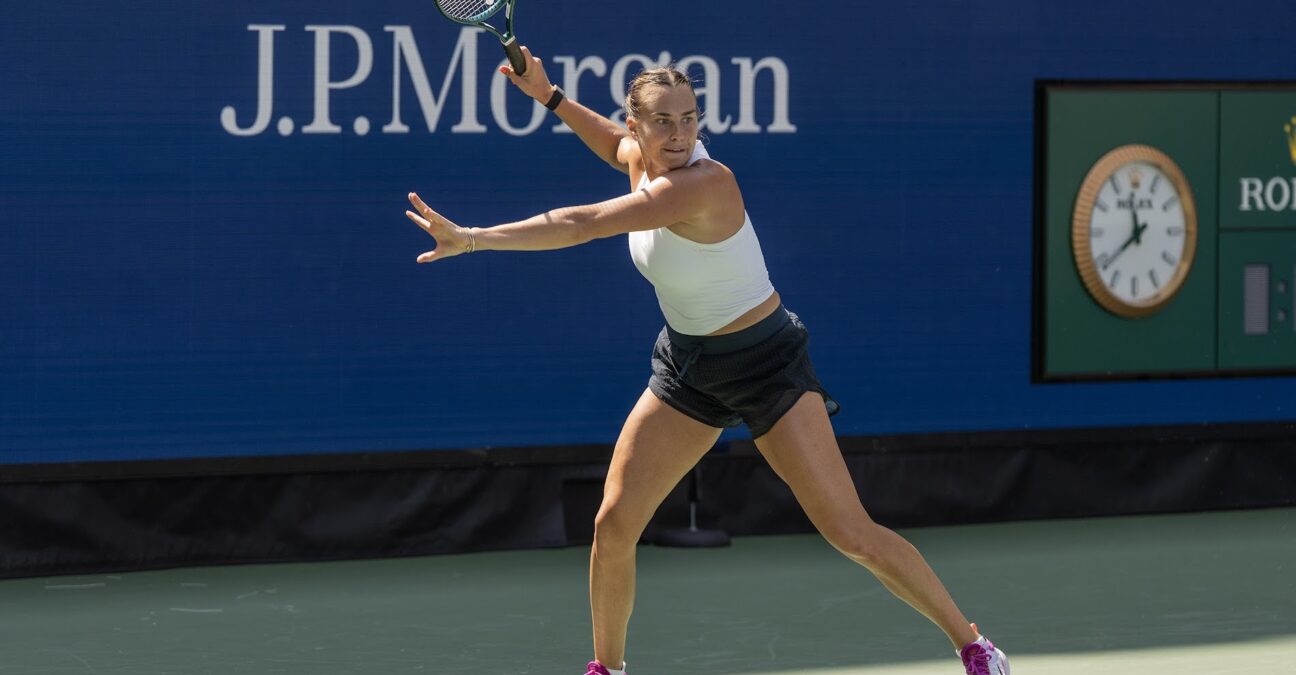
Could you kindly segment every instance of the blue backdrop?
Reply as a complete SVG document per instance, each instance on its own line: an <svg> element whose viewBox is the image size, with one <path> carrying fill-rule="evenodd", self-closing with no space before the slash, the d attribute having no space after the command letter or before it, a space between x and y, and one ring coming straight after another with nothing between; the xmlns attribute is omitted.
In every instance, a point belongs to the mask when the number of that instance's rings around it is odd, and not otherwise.
<svg viewBox="0 0 1296 675"><path fill-rule="evenodd" d="M493 100L498 43L440 19L429 2L188 2L6 3L0 14L0 464L12 463L610 443L647 380L650 346L662 322L651 287L634 271L623 236L549 254L489 253L422 267L413 261L432 241L402 215L410 189L461 225L484 226L624 193L629 185L547 117L528 131L533 109L515 90ZM826 386L845 407L835 424L840 435L1292 419L1296 378L1032 385L1031 380L1033 89L1036 79L1296 80L1296 5L1286 0L1054 4L1026 0L816 4L824 16L812 22L779 10L785 5L704 3L607 4L590 0L521 0L516 28L556 80L599 113L614 114L624 82L646 61L690 58L704 84L710 153L738 175L776 286L812 329L812 354Z"/></svg>

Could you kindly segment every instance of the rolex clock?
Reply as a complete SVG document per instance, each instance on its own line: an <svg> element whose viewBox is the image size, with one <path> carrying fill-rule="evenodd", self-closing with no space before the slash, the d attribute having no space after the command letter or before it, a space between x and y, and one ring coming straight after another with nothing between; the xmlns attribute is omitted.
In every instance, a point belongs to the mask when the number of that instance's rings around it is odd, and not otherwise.
<svg viewBox="0 0 1296 675"><path fill-rule="evenodd" d="M1192 266L1198 231L1197 214L1191 189L1180 167L1166 154L1147 145L1125 145L1108 152L1092 166L1080 187L1073 212L1072 247L1076 267L1087 291L1101 307L1121 317L1138 318L1154 314L1171 302L1183 284Z"/></svg>

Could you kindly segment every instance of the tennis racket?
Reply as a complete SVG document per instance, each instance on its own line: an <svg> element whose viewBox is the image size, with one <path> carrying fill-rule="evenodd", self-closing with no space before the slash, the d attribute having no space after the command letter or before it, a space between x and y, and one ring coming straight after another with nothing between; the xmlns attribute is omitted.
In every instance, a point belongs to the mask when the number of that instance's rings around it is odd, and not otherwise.
<svg viewBox="0 0 1296 675"><path fill-rule="evenodd" d="M521 77L528 68L513 31L513 15L515 0L434 0L438 10L447 18L459 24L483 28L497 37L500 41L515 73ZM504 29L503 33L485 21L506 6Z"/></svg>

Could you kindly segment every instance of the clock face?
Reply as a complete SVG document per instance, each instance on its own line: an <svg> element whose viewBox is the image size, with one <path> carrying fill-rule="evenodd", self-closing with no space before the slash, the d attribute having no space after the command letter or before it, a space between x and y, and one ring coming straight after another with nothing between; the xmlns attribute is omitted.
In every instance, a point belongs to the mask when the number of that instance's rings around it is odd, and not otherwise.
<svg viewBox="0 0 1296 675"><path fill-rule="evenodd" d="M1156 312L1172 299L1181 286L1191 266L1196 243L1197 225L1192 194L1180 168L1166 155L1148 146L1125 146L1109 153L1094 165L1081 188L1073 221L1073 251L1084 285L1099 304L1120 316L1139 317Z"/></svg>

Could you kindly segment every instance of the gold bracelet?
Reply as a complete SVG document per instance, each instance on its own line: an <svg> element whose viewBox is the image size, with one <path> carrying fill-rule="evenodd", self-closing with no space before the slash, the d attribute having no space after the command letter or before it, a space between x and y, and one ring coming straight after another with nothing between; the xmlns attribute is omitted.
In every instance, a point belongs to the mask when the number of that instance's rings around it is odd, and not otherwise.
<svg viewBox="0 0 1296 675"><path fill-rule="evenodd" d="M469 237L469 244L468 248L466 252L471 253L475 252L476 247L475 240L475 228L469 227L467 230Z"/></svg>

